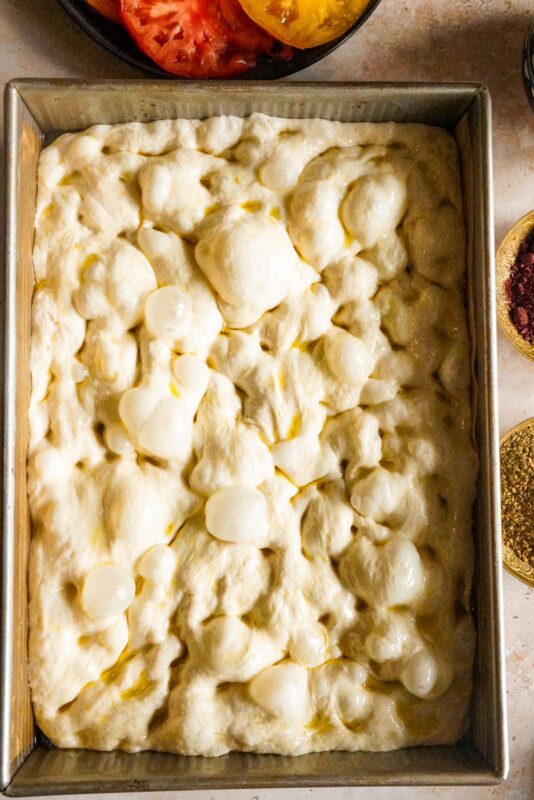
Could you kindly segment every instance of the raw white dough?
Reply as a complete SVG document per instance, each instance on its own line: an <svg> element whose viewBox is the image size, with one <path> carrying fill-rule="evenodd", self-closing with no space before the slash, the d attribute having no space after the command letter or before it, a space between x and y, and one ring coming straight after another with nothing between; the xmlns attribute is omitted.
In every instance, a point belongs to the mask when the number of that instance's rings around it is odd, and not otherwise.
<svg viewBox="0 0 534 800"><path fill-rule="evenodd" d="M247 119L226 117L97 127L58 139L41 154L35 235L28 482L34 532L30 557L30 680L37 723L58 747L165 751L214 757L235 749L292 755L332 749L383 750L419 744L449 744L462 736L470 694L474 633L468 613L472 565L471 514L477 462L470 442L469 345L463 301L464 240L458 159L454 142L443 130L423 126L275 119L256 114Z"/></svg>

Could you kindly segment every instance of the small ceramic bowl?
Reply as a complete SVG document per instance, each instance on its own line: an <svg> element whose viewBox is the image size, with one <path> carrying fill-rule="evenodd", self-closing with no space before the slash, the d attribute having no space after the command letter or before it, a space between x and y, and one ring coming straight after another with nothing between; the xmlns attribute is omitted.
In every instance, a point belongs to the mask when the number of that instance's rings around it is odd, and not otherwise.
<svg viewBox="0 0 534 800"><path fill-rule="evenodd" d="M496 300L498 321L502 330L518 351L534 361L534 345L526 341L517 330L510 317L505 285L517 256L520 244L534 228L534 210L524 216L512 227L503 240L496 254Z"/></svg>
<svg viewBox="0 0 534 800"><path fill-rule="evenodd" d="M534 569L528 562L517 557L513 551L509 546L505 545L503 540L502 546L503 554L503 561L505 569L511 574L527 585L534 588ZM534 427L534 417L522 422L510 430L501 440L500 445L502 450L503 444L511 438L513 434L529 426ZM502 519L502 530L504 531L506 520Z"/></svg>
<svg viewBox="0 0 534 800"><path fill-rule="evenodd" d="M523 52L523 81L528 100L534 111L534 20L527 33L525 40Z"/></svg>

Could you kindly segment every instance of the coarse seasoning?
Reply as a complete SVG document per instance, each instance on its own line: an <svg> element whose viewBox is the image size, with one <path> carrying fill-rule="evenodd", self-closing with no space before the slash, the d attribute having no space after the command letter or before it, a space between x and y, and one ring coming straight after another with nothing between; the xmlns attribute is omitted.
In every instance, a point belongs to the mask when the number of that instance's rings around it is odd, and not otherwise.
<svg viewBox="0 0 534 800"><path fill-rule="evenodd" d="M515 260L505 285L505 290L509 308L510 319L519 333L527 342L534 344L534 227L521 243Z"/></svg>
<svg viewBox="0 0 534 800"><path fill-rule="evenodd" d="M511 548L516 557L534 567L534 424L520 429L511 434L501 445L500 451L501 459L502 526L503 544Z"/></svg>

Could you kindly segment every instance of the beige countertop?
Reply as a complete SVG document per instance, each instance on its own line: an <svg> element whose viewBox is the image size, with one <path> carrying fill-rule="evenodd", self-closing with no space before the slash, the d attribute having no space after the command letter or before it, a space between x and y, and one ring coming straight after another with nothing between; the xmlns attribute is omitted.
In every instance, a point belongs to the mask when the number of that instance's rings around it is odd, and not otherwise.
<svg viewBox="0 0 534 800"><path fill-rule="evenodd" d="M295 80L409 80L432 81L466 80L486 83L492 92L494 117L495 229L497 242L516 219L534 207L534 113L530 111L521 84L520 58L523 39L534 9L532 0L383 0L375 14L353 38L325 60L296 76ZM511 770L507 785L484 788L254 790L153 794L159 800L172 796L174 800L338 800L484 800L533 800L534 788L534 592L505 573L504 577ZM139 73L106 52L79 30L54 0L0 0L0 74L2 82L14 77L50 77L103 78L140 77ZM500 424L502 433L521 420L534 414L534 364L521 357L499 334Z"/></svg>

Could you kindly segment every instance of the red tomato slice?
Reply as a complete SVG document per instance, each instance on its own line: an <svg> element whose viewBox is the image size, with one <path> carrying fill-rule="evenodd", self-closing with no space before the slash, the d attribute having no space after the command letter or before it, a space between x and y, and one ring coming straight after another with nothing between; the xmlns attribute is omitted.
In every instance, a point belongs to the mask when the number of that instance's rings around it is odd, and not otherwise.
<svg viewBox="0 0 534 800"><path fill-rule="evenodd" d="M258 53L270 51L274 43L273 38L248 18L237 0L120 0L120 10L123 21L139 47L144 52L163 69L180 76L191 77L224 77L242 72L255 65Z"/></svg>
<svg viewBox="0 0 534 800"><path fill-rule="evenodd" d="M240 48L250 51L268 53L272 48L274 42L272 37L262 28L255 23L247 16L238 0L218 0L221 15L223 19L232 32L232 41Z"/></svg>

